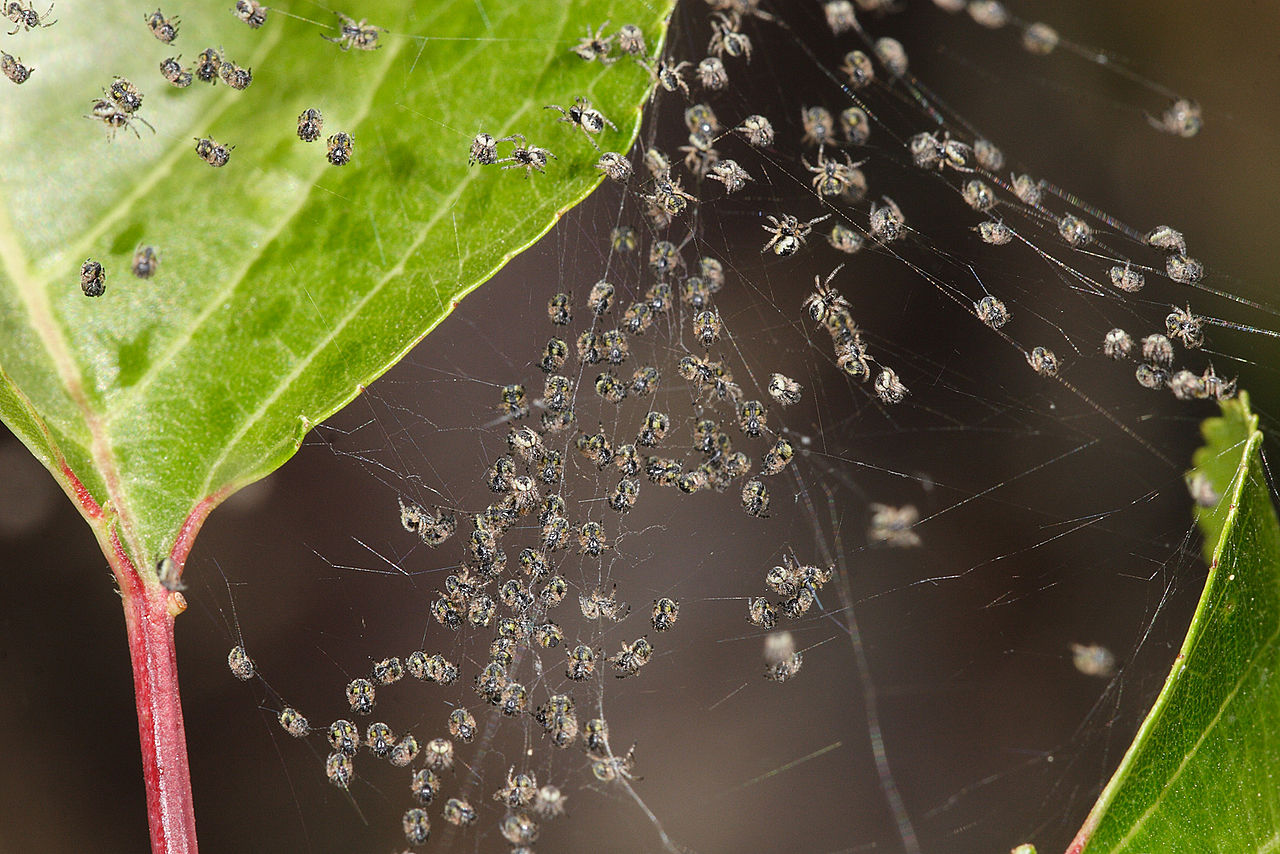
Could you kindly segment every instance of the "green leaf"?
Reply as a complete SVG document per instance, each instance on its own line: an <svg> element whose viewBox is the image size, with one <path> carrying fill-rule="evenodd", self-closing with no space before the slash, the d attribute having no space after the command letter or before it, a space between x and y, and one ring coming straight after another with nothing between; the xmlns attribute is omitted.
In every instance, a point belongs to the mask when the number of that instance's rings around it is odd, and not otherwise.
<svg viewBox="0 0 1280 854"><path fill-rule="evenodd" d="M1193 476L1204 475L1222 500L1196 511L1211 563L1205 589L1185 641L1161 694L1070 850L1090 852L1264 852L1280 846L1280 738L1280 677L1280 532L1261 458L1262 436L1244 394L1222 405L1223 417L1206 420L1202 430L1208 444L1196 453Z"/></svg>
<svg viewBox="0 0 1280 854"><path fill-rule="evenodd" d="M651 51L661 44L673 0L502 0L368 0L359 13L384 29L377 51L344 50L320 37L335 34L335 19L315 5L272 8L264 28L254 31L231 14L232 1L164 6L183 20L173 46L154 39L133 0L100 0L57 8L57 25L15 35L5 46L35 70L26 84L0 86L0 405L0 415L79 502L103 543L116 530L138 566L149 567L172 550L182 556L206 512L232 491L272 471L294 453L306 431L356 396L446 316L456 302L551 227L556 218L598 184L597 152L580 131L543 106L586 96L619 127L599 136L602 149L626 152L636 137L650 75L627 57L606 68L570 52L587 25L636 23L646 32ZM544 175L466 165L470 140L481 129L498 137L518 132L555 153ZM208 46L254 71L245 91L196 82L180 91L161 78L159 61L181 53L187 66ZM116 131L85 115L115 74L129 78L145 96L139 115L155 126ZM353 162L339 169L326 163L324 142L304 143L295 134L298 114L311 106L324 112L324 134L346 130L355 140ZM92 300L79 291L79 270L88 256L107 268L106 295ZM196 157L194 136L236 145L227 166L215 169ZM131 276L132 254L140 243L157 246L162 260L154 279Z"/></svg>

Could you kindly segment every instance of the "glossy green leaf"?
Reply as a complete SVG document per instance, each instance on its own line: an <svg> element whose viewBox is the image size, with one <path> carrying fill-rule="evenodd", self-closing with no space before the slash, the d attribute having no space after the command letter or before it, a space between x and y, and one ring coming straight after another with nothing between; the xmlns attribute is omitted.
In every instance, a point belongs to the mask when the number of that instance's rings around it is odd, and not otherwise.
<svg viewBox="0 0 1280 854"><path fill-rule="evenodd" d="M1071 850L1090 852L1268 852L1280 847L1280 651L1280 531L1262 461L1262 436L1244 394L1237 400L1224 403L1222 417L1207 420L1202 430L1208 444L1197 453L1191 477L1204 476L1220 498L1216 505L1197 510L1211 566L1199 606L1168 680L1112 781L1107 786Z"/></svg>
<svg viewBox="0 0 1280 854"><path fill-rule="evenodd" d="M571 53L587 25L634 23L644 28L652 52L663 37L672 0L502 0L366 0L358 13L384 29L377 50L344 50L320 37L334 35L336 18L312 3L273 4L264 27L252 30L231 12L232 2L166 3L163 10L182 19L176 43L166 46L151 35L140 5L129 0L58 4L55 25L8 37L4 48L35 69L27 83L0 88L0 415L77 499L103 542L114 529L142 567L186 543L208 510L231 491L276 469L295 451L307 429L348 402L441 320L459 299L535 239L600 180L593 145L546 107L586 96L618 126L600 135L602 148L625 152L635 138L650 76L628 57L607 67ZM466 165L469 143L479 129L498 137L518 132L555 153L544 174ZM180 53L187 66L208 46L253 71L253 83L241 92L222 84L173 88L160 76L160 60ZM139 124L115 132L86 114L115 74L130 79L144 95ZM79 270L89 256L107 267L107 293L93 300L79 292ZM197 157L193 138L204 136L236 146L226 167L213 168ZM354 160L341 168L327 164L324 137L339 130L354 136ZM132 254L139 244L155 245L162 255L158 273L147 281L130 275ZM303 143L295 133L298 114L313 106L326 120L320 142Z"/></svg>

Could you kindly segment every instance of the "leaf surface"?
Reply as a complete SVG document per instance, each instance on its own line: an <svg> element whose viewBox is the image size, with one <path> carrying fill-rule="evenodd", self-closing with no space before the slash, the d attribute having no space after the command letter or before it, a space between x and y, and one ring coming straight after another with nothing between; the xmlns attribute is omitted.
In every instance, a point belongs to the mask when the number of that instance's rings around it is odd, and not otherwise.
<svg viewBox="0 0 1280 854"><path fill-rule="evenodd" d="M182 21L172 46L154 38L131 0L100 0L57 7L56 25L14 35L5 46L35 70L25 84L0 90L0 415L78 502L103 542L116 529L139 566L150 567L163 554L183 555L205 514L227 494L277 468L295 451L307 430L352 399L446 316L458 300L550 228L557 217L598 183L597 152L580 132L543 107L585 96L619 127L600 134L602 149L625 152L635 138L650 76L627 57L607 67L571 53L587 24L635 22L646 32L651 52L664 36L672 0L502 0L369 0L358 12L380 27L379 50L344 50L320 37L336 35L336 18L314 3L273 4L264 27L253 31L230 12L232 1L164 6ZM467 165L469 142L480 129L499 137L518 132L556 154L544 174ZM180 54L187 67L209 46L253 72L247 90L200 83L178 90L161 78L160 60ZM129 78L144 95L138 122L115 133L86 114L115 74ZM106 267L106 295L89 299L79 291L80 265L87 257ZM328 165L324 137L340 130L355 138L353 160L343 168ZM194 138L206 136L235 147L226 166L214 169L196 156ZM149 281L130 275L133 252L142 244L156 246L162 261ZM297 117L307 107L324 113L322 140L308 144L296 136Z"/></svg>
<svg viewBox="0 0 1280 854"><path fill-rule="evenodd" d="M1204 592L1181 650L1161 694L1070 851L1091 854L1141 852L1268 852L1280 847L1280 625L1280 531L1262 461L1262 435L1244 394L1223 404L1223 416L1206 420L1202 428L1207 444L1197 452L1190 478L1205 477L1221 499L1213 506L1196 509L1211 566Z"/></svg>

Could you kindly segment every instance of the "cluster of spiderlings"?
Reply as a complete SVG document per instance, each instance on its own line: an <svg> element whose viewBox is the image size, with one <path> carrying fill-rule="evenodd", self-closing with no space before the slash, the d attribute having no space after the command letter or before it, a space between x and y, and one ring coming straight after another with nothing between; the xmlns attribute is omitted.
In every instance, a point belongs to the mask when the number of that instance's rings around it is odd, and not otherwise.
<svg viewBox="0 0 1280 854"><path fill-rule="evenodd" d="M106 271L101 263L89 257L83 262L80 273L80 287L86 297L101 297L106 291ZM160 262L159 252L155 247L148 245L140 245L135 251L130 269L136 277L149 280L156 272Z"/></svg>
<svg viewBox="0 0 1280 854"><path fill-rule="evenodd" d="M765 585L772 593L781 598L774 602L764 595L748 599L748 619L754 626L771 631L777 624L780 615L792 620L799 619L806 615L817 600L821 589L833 577L833 569L801 565L791 556L785 556L781 566L775 566L766 573L764 579Z"/></svg>
<svg viewBox="0 0 1280 854"><path fill-rule="evenodd" d="M86 117L101 122L108 127L109 137L113 138L116 131L124 126L139 136L133 122L141 122L154 132L154 128L136 112L142 107L143 95L130 81L122 77L115 77L109 86L102 89L104 97L96 99L91 103L91 113Z"/></svg>
<svg viewBox="0 0 1280 854"><path fill-rule="evenodd" d="M350 162L353 154L354 140L351 135L345 132L339 132L329 136L326 142L326 158L332 166L343 166ZM320 110L315 108L307 108L299 116L297 122L297 137L304 142L315 142L320 138L324 123L324 118Z"/></svg>
<svg viewBox="0 0 1280 854"><path fill-rule="evenodd" d="M712 301L725 285L724 267L710 256L690 261L673 242L654 238L647 253L654 282L641 293L600 278L576 303L566 292L550 296L546 312L555 332L533 362L545 375L536 383L517 377L499 387L496 409L509 426L505 446L479 476L494 501L471 515L460 568L447 575L429 608L436 623L460 635L485 634L488 658L455 664L439 654L385 660L346 687L352 715L372 715L377 691L408 674L427 683L474 685L477 708L456 707L431 724L449 733L421 743L409 732L397 741L389 725L376 721L361 731L344 719L330 725L326 771L336 786L349 786L360 746L394 765L422 764L412 775L404 832L411 845L425 842L430 826L426 808L438 803L443 821L463 828L477 822L484 802L472 802L464 789L445 800L458 745L470 745L481 734L476 714L536 722L550 746L566 750L582 739L594 778L604 782L634 779L635 745L619 756L611 750L604 717L580 720L575 690L611 671L616 677L645 679L656 652L648 636L632 630L605 643L566 632L556 609L572 610L571 587L580 587L577 610L596 625L624 622L632 613L613 584L577 585L564 572L565 561L600 562L610 559L621 535L612 515L633 511L649 484L670 487L675 495L734 489L746 514L766 517L771 500L766 478L785 472L796 453L785 431L770 426L769 406L794 406L804 395L800 383L776 372L751 400L718 348L729 340L726 317ZM934 180L956 179L954 192L978 217L974 230L988 246L1018 245L1039 229L1065 251L1116 262L1093 283L1128 295L1143 287L1145 266L1108 248L1103 224L1029 175L1001 178L1004 156L993 143L949 127L912 136L903 155ZM915 235L892 198L864 203L868 178L846 148L868 145L874 126L868 111L853 105L838 114L818 105L801 108L801 176L829 213L806 219L787 213L769 214L764 252L783 259L807 249L815 225L835 218L826 241L835 251L853 255L868 237L893 253ZM757 179L717 147L741 141L756 150L775 146L773 122L757 113L723 124L709 103L690 103L683 113L689 136L676 163L654 144L635 162L615 152L602 152L597 168L632 193L655 229L666 228L698 203L715 181L730 196ZM728 63L750 61L752 43L742 29L746 19L771 20L754 2L724 3L714 13L708 56L696 64L646 54L642 32L629 25L614 35L592 30L572 51L585 60L611 64L614 42L651 70L657 89L693 100L690 82L702 87L707 101L729 87ZM556 786L540 784L524 757L492 797L504 809L497 828L513 845L528 846L538 837L537 821L562 814L565 797ZM833 572L786 559L764 578L774 596L750 599L748 619L763 630L807 614ZM872 379L872 360L849 307L827 278L804 302L804 310L830 334L839 370L861 383ZM906 86L907 58L901 45L890 38L847 53L840 71L856 91L884 78ZM498 138L481 132L470 142L470 163L541 172L554 155L516 134ZM435 548L455 535L463 511L400 502L403 527ZM893 546L919 546L916 508L871 505L870 542ZM1204 272L1170 228L1149 234L1145 246L1165 253L1169 280L1192 285ZM660 326L687 331L688 344L668 363L634 365L641 337ZM786 682L800 671L801 657L789 633L775 632L765 640L766 678ZM608 486L570 511L563 489L573 450ZM580 96L568 107L548 105L592 145L611 121ZM1167 371L1165 383L1181 397L1226 397L1235 385L1202 375L1198 394L1178 394L1159 339L1142 342L1145 365ZM682 380L700 411L687 434L654 395ZM1197 348L1204 323L1187 308L1169 315L1166 338ZM1011 323L1009 307L984 287L972 313L993 331ZM576 410L591 390L618 413L612 427L585 425ZM678 623L681 604L664 595L647 611L654 633L670 632ZM379 31L343 17L342 49L373 49ZM872 387L884 403L899 403L908 392L893 370L882 366ZM828 2L824 11L835 35L858 30L850 3ZM1038 373L1055 376L1061 364L1052 350L1035 346L1025 356ZM632 226L619 226L609 239L612 252L636 253L641 240ZM301 140L319 139L322 117L309 109L297 121ZM286 707L279 722L293 736L311 731L302 714ZM733 428L748 439L765 439L758 463L734 445ZM996 3L972 4L972 16L986 27L1000 18ZM1057 44L1057 35L1034 24L1023 35L1028 45ZM1107 355L1127 355L1134 343L1118 329ZM510 156L498 156L502 143L514 143ZM560 664L543 668L542 657L554 656Z"/></svg>
<svg viewBox="0 0 1280 854"><path fill-rule="evenodd" d="M527 179L534 171L543 173L548 163L548 158L557 159L555 154L547 149L529 144L524 134L516 133L495 139L490 133L480 132L473 139L470 145L468 163L472 165L500 165L503 170L523 168ZM498 145L507 142L516 143L507 157L499 158Z"/></svg>
<svg viewBox="0 0 1280 854"><path fill-rule="evenodd" d="M1199 373L1184 368L1175 370L1176 341L1189 351L1199 349L1204 343L1204 318L1195 315L1189 307L1173 308L1166 318L1165 331L1150 334L1136 342L1130 334L1121 328L1110 329L1105 335L1102 344L1102 353L1119 362L1135 355L1139 361L1134 377L1142 387L1153 390L1168 389L1178 400L1225 400L1237 395L1237 381L1219 376L1211 363Z"/></svg>
<svg viewBox="0 0 1280 854"><path fill-rule="evenodd" d="M488 657L451 661L421 652L380 661L345 687L351 717L332 724L326 771L333 784L346 787L355 779L362 749L381 761L414 768L404 832L410 842L424 837L435 817L464 828L480 820L489 799L476 799L467 788L451 791L456 752L481 738L479 718L486 710L493 720L530 720L552 750L585 747L592 779L604 782L635 780L636 748L614 753L603 716L583 720L580 691L607 677L643 680L656 661L657 637L679 629L683 604L671 595L660 596L636 615L649 625L603 642L600 624L625 626L634 612L615 583L581 584L565 565L612 561L622 516L637 507L650 485L670 488L670 495L727 492L752 516L766 516L771 496L765 482L789 469L796 453L771 410L799 399L800 385L777 374L749 400L720 351L733 340L714 299L727 287L724 266L713 257L688 257L668 240L652 239L643 255L635 229L623 225L611 239L611 250L636 255L651 281L634 289L601 278L576 300L565 293L552 294L546 303L549 326L556 332L533 363L542 371L541 383L510 376L498 383L493 404L506 427L505 441L478 476L492 503L473 513L400 499L399 517L406 531L435 548L460 540L462 564L445 575L428 608L435 622L464 642L478 634ZM350 721L376 716L379 696L404 674L430 683L471 685L473 705L452 707L427 724L447 733L397 733L380 721L358 727ZM541 822L563 812L565 797L556 786L541 785L530 759L514 765L492 799L504 809L497 821L502 837L530 845ZM585 473L605 499L571 504L565 500L567 472ZM798 615L829 575L816 574L779 607ZM587 426L577 412L592 404L616 414L610 427ZM654 351L655 326L680 345L656 347L666 362L636 364L638 353ZM658 402L670 394L686 394L696 414L675 417ZM288 708L280 722L293 735L310 731L300 711ZM581 617L590 636L567 629ZM760 448L750 456L740 441Z"/></svg>
<svg viewBox="0 0 1280 854"><path fill-rule="evenodd" d="M841 268L837 267L824 282L815 277L815 290L805 300L803 305L813 320L822 325L831 336L837 365L847 377L862 382L870 379L872 358L869 354L867 345L851 314L849 303L838 291L831 287L831 281ZM878 398L885 404L900 404L909 392L892 368L882 364L873 385Z"/></svg>

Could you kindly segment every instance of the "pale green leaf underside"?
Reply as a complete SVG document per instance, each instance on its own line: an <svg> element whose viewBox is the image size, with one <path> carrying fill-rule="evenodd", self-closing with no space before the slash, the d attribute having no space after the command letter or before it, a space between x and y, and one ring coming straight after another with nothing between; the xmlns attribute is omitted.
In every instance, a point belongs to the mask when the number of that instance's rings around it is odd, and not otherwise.
<svg viewBox="0 0 1280 854"><path fill-rule="evenodd" d="M168 549L192 508L272 471L293 453L306 429L351 399L443 318L454 302L535 239L598 181L595 149L544 105L587 96L620 127L601 136L604 149L625 151L635 136L649 75L628 59L606 68L569 52L588 24L636 22L655 46L663 34L671 0L502 0L379 0L359 3L359 15L386 29L380 50L343 52L319 36L333 34L333 17L313 3L274 4L265 28L253 31L233 16L228 2L165 4L164 11L183 19L177 41L169 47L152 38L133 0L58 5L56 26L14 36L5 47L36 69L27 84L0 86L0 384L0 415L56 474L64 463L118 519L126 540L145 566ZM480 128L499 136L518 131L558 154L544 175L466 166L469 141ZM246 91L197 83L178 91L160 78L159 60L180 53L186 64L211 45L254 71ZM83 116L116 74L130 78L144 94L142 139L125 130L108 142L106 127ZM297 115L310 106L324 112L325 135L342 129L355 137L354 161L341 169L327 165L323 141L306 145L295 136ZM106 296L89 300L78 289L80 263L91 255L108 269ZM236 146L228 166L216 170L196 158L193 137L206 135ZM129 275L130 256L140 242L159 247L160 272L147 282ZM287 18L286 10L319 22Z"/></svg>
<svg viewBox="0 0 1280 854"><path fill-rule="evenodd" d="M1222 498L1216 508L1198 511L1212 565L1206 586L1183 647L1161 695L1081 834L1093 829L1086 852L1266 852L1280 848L1280 612L1280 532L1261 458L1262 436L1244 395L1223 405L1223 417L1206 420L1203 430L1207 443L1195 456L1196 471L1206 475Z"/></svg>

